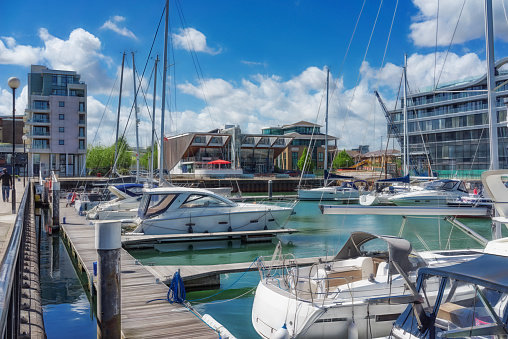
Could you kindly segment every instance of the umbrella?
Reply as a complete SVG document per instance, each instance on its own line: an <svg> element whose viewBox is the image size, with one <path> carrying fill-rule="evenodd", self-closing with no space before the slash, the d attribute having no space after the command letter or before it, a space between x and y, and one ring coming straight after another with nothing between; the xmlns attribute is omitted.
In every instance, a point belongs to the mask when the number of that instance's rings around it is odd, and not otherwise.
<svg viewBox="0 0 508 339"><path fill-rule="evenodd" d="M208 164L231 164L231 162L224 160L219 160L221 159L217 160L216 160L208 162Z"/></svg>

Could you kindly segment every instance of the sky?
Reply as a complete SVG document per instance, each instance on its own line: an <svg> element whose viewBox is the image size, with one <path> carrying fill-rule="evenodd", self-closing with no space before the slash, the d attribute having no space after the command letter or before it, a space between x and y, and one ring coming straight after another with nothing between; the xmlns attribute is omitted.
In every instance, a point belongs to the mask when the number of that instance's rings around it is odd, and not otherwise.
<svg viewBox="0 0 508 339"><path fill-rule="evenodd" d="M459 79L485 74L484 0L414 0L410 1L382 0L333 1L317 0L244 1L170 0L168 70L166 82L165 135L175 135L188 132L206 132L226 125L239 125L244 133L261 133L262 127L287 125L303 120L325 126L327 69L330 69L328 120L329 134L339 138L338 147L345 150L368 144L373 151L387 146L386 120L373 92L377 89L389 110L395 108L399 91L405 54L407 58L408 87L413 91ZM133 52L138 90L140 146L149 145L153 99L153 73L155 58L159 57L156 94L156 134L160 134L162 98L162 63L164 44L164 0L87 1L83 3L54 0L47 2L28 0L24 1L1 1L0 6L0 115L12 115L12 92L6 81L14 75L22 81L16 93L16 115L23 115L28 98L27 77L31 65L43 65L51 69L76 71L87 85L88 144L111 145L114 141L119 99L122 54L126 52L120 115L120 130L135 147ZM508 0L493 0L496 61L508 56ZM389 147L399 148L396 142L390 141Z"/></svg>

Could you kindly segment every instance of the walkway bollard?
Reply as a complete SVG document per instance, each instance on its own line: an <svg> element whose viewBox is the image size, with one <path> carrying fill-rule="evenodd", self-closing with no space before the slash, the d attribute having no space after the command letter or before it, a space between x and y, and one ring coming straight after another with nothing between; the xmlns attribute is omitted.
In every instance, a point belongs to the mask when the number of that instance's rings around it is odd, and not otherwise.
<svg viewBox="0 0 508 339"><path fill-rule="evenodd" d="M121 254L121 223L117 221L104 220L95 222L95 245L98 253L97 268L98 285L97 288L97 339L106 338L121 339L121 275L120 277L121 264L120 260Z"/></svg>
<svg viewBox="0 0 508 339"><path fill-rule="evenodd" d="M60 225L60 216L59 212L60 210L59 206L60 202L60 183L58 182L53 182L52 187L52 226L56 226Z"/></svg>
<svg viewBox="0 0 508 339"><path fill-rule="evenodd" d="M272 200L272 180L268 180L268 196L269 200Z"/></svg>

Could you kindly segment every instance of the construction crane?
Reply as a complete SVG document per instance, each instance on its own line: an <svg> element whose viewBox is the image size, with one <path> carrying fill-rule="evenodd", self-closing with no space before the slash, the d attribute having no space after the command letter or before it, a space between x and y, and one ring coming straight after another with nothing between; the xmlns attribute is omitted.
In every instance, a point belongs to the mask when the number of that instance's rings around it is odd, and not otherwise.
<svg viewBox="0 0 508 339"><path fill-rule="evenodd" d="M394 122L392 117L381 98L378 92L374 91L375 94L379 102L390 127L390 134L394 134L401 148L403 148L403 137L400 132L398 127L397 126Z"/></svg>

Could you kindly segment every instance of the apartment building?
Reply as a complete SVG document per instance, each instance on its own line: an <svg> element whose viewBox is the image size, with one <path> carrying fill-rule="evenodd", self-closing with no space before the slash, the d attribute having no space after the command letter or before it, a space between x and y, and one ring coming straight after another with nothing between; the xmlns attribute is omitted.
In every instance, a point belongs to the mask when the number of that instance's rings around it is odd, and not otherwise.
<svg viewBox="0 0 508 339"><path fill-rule="evenodd" d="M418 167L428 168L428 164L441 175L477 175L489 168L490 162L489 131L489 122L487 102L487 89L486 74L480 76L459 80L438 86L436 90L430 88L409 91L407 103L408 140L410 163L413 168ZM508 168L508 155L507 151L508 141L507 115L504 101L508 96L508 71L502 67L508 62L508 57L496 62L495 68L496 90L496 98L499 168ZM404 129L403 100L401 100L401 107L389 112L397 128L402 134ZM388 124L388 133L392 132L392 137L396 137Z"/></svg>
<svg viewBox="0 0 508 339"><path fill-rule="evenodd" d="M87 139L86 129L87 119L87 87L85 83L80 81L80 75L73 71L51 70L44 66L32 65L31 71L28 75L28 106L25 111L25 126L24 130L28 151L29 175L36 175L40 173L44 176L48 176L51 170L55 171L61 176L77 176L84 171Z"/></svg>

